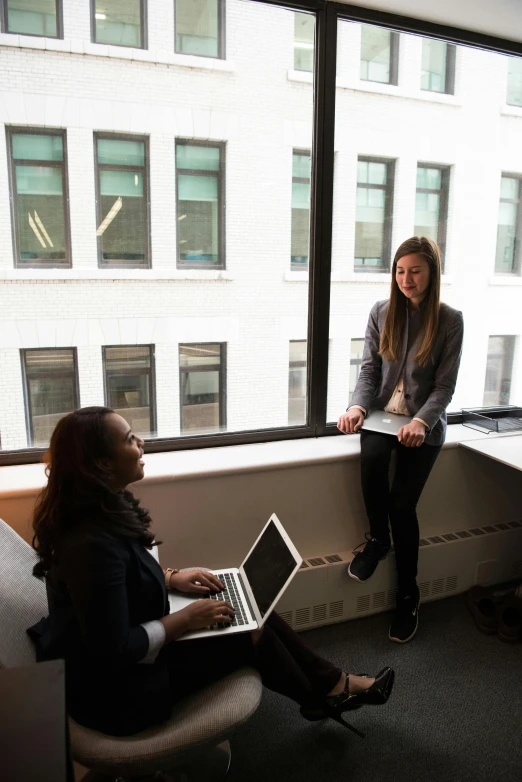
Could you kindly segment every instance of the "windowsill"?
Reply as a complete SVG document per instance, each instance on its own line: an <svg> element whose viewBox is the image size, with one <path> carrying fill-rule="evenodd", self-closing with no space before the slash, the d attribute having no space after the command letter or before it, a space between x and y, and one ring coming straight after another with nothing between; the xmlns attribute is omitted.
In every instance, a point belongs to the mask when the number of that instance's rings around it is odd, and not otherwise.
<svg viewBox="0 0 522 782"><path fill-rule="evenodd" d="M420 90L408 91L398 85L383 84L376 82L368 82L360 80L352 80L354 81L342 82L337 81L336 87L343 89L397 97L438 103L457 107L462 105L461 101L454 95Z"/></svg>
<svg viewBox="0 0 522 782"><path fill-rule="evenodd" d="M499 275L490 276L489 285L510 286L522 286L522 276L511 274Z"/></svg>
<svg viewBox="0 0 522 782"><path fill-rule="evenodd" d="M180 54L166 50L148 50L94 43L80 39L57 39L4 33L0 33L0 46L44 50L54 52L62 52L117 59L138 61L223 72L234 72L234 66L232 62L221 59Z"/></svg>
<svg viewBox="0 0 522 782"><path fill-rule="evenodd" d="M0 280L26 281L85 280L105 281L110 280L195 280L199 281L204 280L230 281L234 279L232 274L225 270L189 269L154 268L150 269L111 269L70 268L66 269L0 269Z"/></svg>
<svg viewBox="0 0 522 782"><path fill-rule="evenodd" d="M214 448L145 454L145 483L150 484L280 469L304 465L353 460L360 458L360 436L330 436ZM44 464L29 464L0 467L0 497L4 499L36 495L45 484ZM459 424L448 426L444 449L457 447L460 442L489 438L520 436L521 433L500 435L486 435Z"/></svg>
<svg viewBox="0 0 522 782"><path fill-rule="evenodd" d="M501 106L500 111L501 115L518 117L522 117L522 106L518 106L506 104Z"/></svg>

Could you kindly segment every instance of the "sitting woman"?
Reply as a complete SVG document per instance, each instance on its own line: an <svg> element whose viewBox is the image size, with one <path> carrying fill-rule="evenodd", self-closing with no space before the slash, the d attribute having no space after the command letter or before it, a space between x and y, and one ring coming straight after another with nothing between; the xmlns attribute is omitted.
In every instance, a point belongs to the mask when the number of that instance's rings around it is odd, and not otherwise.
<svg viewBox="0 0 522 782"><path fill-rule="evenodd" d="M223 585L211 572L162 570L151 550L155 545L150 516L125 486L143 478L143 441L132 433L127 421L106 407L89 407L71 413L60 420L52 435L47 465L48 483L41 493L35 508L33 545L39 556L33 575L46 579L50 615L28 631L37 644L38 660L62 657L66 660L67 707L71 716L83 725L113 735L130 735L169 718L173 702L242 666L251 664L260 672L264 685L296 701L307 720L330 717L347 726L341 713L366 704L383 704L388 700L395 672L386 667L376 678L347 674L314 653L282 619L273 612L261 630L222 637L175 642L186 632L229 621L234 611L226 601L198 600L170 615L167 587L194 593L220 592Z"/></svg>

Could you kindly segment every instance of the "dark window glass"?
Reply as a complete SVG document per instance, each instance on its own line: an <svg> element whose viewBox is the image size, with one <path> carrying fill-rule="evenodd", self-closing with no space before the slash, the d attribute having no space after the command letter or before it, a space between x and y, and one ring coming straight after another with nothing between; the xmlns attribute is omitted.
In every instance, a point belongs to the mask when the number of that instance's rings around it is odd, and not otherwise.
<svg viewBox="0 0 522 782"><path fill-rule="evenodd" d="M383 83L397 84L398 56L398 34L385 29L369 25L361 25L361 43L360 76L361 80Z"/></svg>
<svg viewBox="0 0 522 782"><path fill-rule="evenodd" d="M43 447L48 445L52 433L58 421L66 414L79 407L78 382L76 359L76 349L33 349L21 351L25 386L26 413L28 426L28 446Z"/></svg>
<svg viewBox="0 0 522 782"><path fill-rule="evenodd" d="M418 236L425 236L434 240L440 247L443 253L445 249L448 195L449 185L449 169L445 168L419 164L417 168L415 223L414 233Z"/></svg>
<svg viewBox="0 0 522 782"><path fill-rule="evenodd" d="M189 432L194 434L215 432L226 429L226 409L225 386L226 371L225 364L225 345L221 343L200 343L179 345L181 433Z"/></svg>
<svg viewBox="0 0 522 782"><path fill-rule="evenodd" d="M424 38L422 44L422 59L421 82L421 89L427 91L453 94L454 86L455 46L439 40Z"/></svg>
<svg viewBox="0 0 522 782"><path fill-rule="evenodd" d="M357 170L356 220L355 241L355 269L359 271L387 271L390 263L390 238L391 234L394 162L359 158Z"/></svg>
<svg viewBox="0 0 522 782"><path fill-rule="evenodd" d="M6 19L6 32L55 38L60 37L58 13L58 0L7 0L5 5Z"/></svg>
<svg viewBox="0 0 522 782"><path fill-rule="evenodd" d="M223 185L224 151L221 145L194 144L193 142L176 142L178 252L178 263L182 266L192 266L197 268L224 267L224 222Z"/></svg>
<svg viewBox="0 0 522 782"><path fill-rule="evenodd" d="M176 52L185 54L221 58L225 57L223 42L224 37L223 22L224 6L222 0L175 0L175 15L176 39L175 48Z"/></svg>
<svg viewBox="0 0 522 782"><path fill-rule="evenodd" d="M291 268L298 270L304 270L308 269L309 253L310 215L310 192L311 160L309 151L298 151L294 150L292 164L292 214L291 237Z"/></svg>
<svg viewBox="0 0 522 782"><path fill-rule="evenodd" d="M300 340L298 341L290 341L289 346L289 377L288 400L288 424L301 425L306 424L307 418L307 412L306 408L307 400L307 340Z"/></svg>
<svg viewBox="0 0 522 782"><path fill-rule="evenodd" d="M155 432L155 409L152 346L148 345L137 346L103 347L103 357L105 376L106 404L113 409L127 421L135 434L146 437L154 436Z"/></svg>
<svg viewBox="0 0 522 782"><path fill-rule="evenodd" d="M146 267L150 266L147 152L147 144L144 138L129 139L97 136L95 141L98 173L98 226L97 231L100 265L118 267Z"/></svg>
<svg viewBox="0 0 522 782"><path fill-rule="evenodd" d="M510 105L522 106L522 57L508 57L508 69L507 92L506 102Z"/></svg>
<svg viewBox="0 0 522 782"><path fill-rule="evenodd" d="M294 17L294 69L305 71L313 71L314 57L315 16L311 14L295 12Z"/></svg>
<svg viewBox="0 0 522 782"><path fill-rule="evenodd" d="M483 404L487 406L509 404L511 387L514 354L516 337L508 334L508 336L489 336Z"/></svg>
<svg viewBox="0 0 522 782"><path fill-rule="evenodd" d="M34 267L45 266L52 267L70 265L68 246L67 190L65 160L65 134L32 133L15 131L10 133L14 222L15 228L15 259L17 265Z"/></svg>
<svg viewBox="0 0 522 782"><path fill-rule="evenodd" d="M349 389L349 404L351 403L353 395L359 376L360 369L362 361L364 346L364 339L362 338L351 339L350 366Z"/></svg>
<svg viewBox="0 0 522 782"><path fill-rule="evenodd" d="M94 18L93 23L93 41L98 43L137 48L144 48L143 33L143 11L142 0L91 0Z"/></svg>
<svg viewBox="0 0 522 782"><path fill-rule="evenodd" d="M520 274L520 240L521 222L520 218L521 200L521 178L510 176L502 176L498 217L495 268L495 273Z"/></svg>

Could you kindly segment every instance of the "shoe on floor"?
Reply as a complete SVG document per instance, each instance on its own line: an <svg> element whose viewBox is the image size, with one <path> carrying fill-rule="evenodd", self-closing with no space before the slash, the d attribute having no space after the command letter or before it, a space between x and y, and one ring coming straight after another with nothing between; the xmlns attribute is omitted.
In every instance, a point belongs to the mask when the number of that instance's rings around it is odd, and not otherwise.
<svg viewBox="0 0 522 782"><path fill-rule="evenodd" d="M412 594L402 596L397 592L396 607L389 630L389 639L398 643L405 643L411 640L414 636L418 627L418 612L420 601L420 593L417 586Z"/></svg>
<svg viewBox="0 0 522 782"><path fill-rule="evenodd" d="M348 575L355 580L362 582L370 578L373 574L379 562L386 557L390 549L390 544L383 544L375 538L371 537L370 533L366 533L367 540L366 544L360 544L364 547L357 552L348 567Z"/></svg>
<svg viewBox="0 0 522 782"><path fill-rule="evenodd" d="M491 590L482 586L478 585L471 588L466 595L466 604L479 630L486 634L496 634L498 625L497 614L497 608Z"/></svg>
<svg viewBox="0 0 522 782"><path fill-rule="evenodd" d="M504 599L497 607L498 635L501 640L509 643L516 642L522 639L522 605L520 599L511 594Z"/></svg>

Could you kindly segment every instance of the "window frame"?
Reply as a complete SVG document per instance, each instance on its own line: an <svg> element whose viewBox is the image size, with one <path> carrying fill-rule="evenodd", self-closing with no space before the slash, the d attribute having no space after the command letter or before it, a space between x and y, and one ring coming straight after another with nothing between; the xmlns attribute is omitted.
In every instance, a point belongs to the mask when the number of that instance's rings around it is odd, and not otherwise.
<svg viewBox="0 0 522 782"><path fill-rule="evenodd" d="M488 336L488 349L486 357L486 369L484 379L484 384L483 399L486 393L487 364L491 355L499 355L497 354L490 354L489 347L489 342L491 338L501 338L503 347L501 357L501 382L505 372L505 367L510 366L509 380L510 382L510 389L509 396L511 396L511 386L514 362L517 344L517 335L509 334L499 335L493 334ZM483 405L489 407L501 406L510 404L509 400L506 402L499 401L492 404L486 404L483 400ZM500 388L498 396L502 395L502 389Z"/></svg>
<svg viewBox="0 0 522 782"><path fill-rule="evenodd" d="M151 231L150 167L149 144L149 136L141 134L115 133L100 131L94 131L93 135L94 143L94 154L96 230L103 220L101 204L101 183L100 170L112 170L127 171L135 173L143 173L144 198L147 221L146 242L144 243L146 257L144 263L138 263L104 262L102 256L102 246L101 237L96 235L98 263L98 269L152 269ZM98 158L98 139L132 141L144 142L144 166L131 166L115 164L100 164Z"/></svg>
<svg viewBox="0 0 522 782"><path fill-rule="evenodd" d="M57 32L56 36L46 36L30 33L10 32L8 29L8 0L0 0L0 28L3 33L13 35L22 35L37 38L41 38L53 40L64 40L63 9L63 0L55 0L56 18L56 26Z"/></svg>
<svg viewBox="0 0 522 782"><path fill-rule="evenodd" d="M370 155L357 155L357 162L385 163L387 167L386 176L386 185L375 185L367 183L359 183L356 175L356 192L359 187L370 189L385 190L385 196L384 221L383 232L383 265L379 267L357 265L355 261L355 243L354 246L354 272L358 274L363 273L389 273L391 269L392 241L394 207L395 173L396 159L391 158L368 156ZM358 221L355 218L354 227Z"/></svg>
<svg viewBox="0 0 522 782"><path fill-rule="evenodd" d="M451 167L443 164L429 163L417 161L417 171L421 168L436 169L441 171L441 189L419 188L416 184L415 193L435 193L439 194L439 216L437 228L437 237L436 241L441 251L441 261L442 265L441 272L445 274L445 257L447 242L447 233L449 192L451 180Z"/></svg>
<svg viewBox="0 0 522 782"><path fill-rule="evenodd" d="M383 82L372 79L363 79L360 75L360 65L363 61L362 56L362 51L359 52L359 74L358 72L359 81L364 83L367 82L372 84L398 86L399 60L400 32L396 31L390 29L390 46L389 69L389 79L387 82ZM362 23L363 26L377 26L379 25L366 24ZM362 28L361 30L361 50L362 48Z"/></svg>
<svg viewBox="0 0 522 782"><path fill-rule="evenodd" d="M20 352L23 392L27 442L34 443L33 412L27 372L26 359L27 353L55 351L72 351L73 363L73 371L66 377L72 377L73 381L73 389L75 400L74 410L80 408L80 394L78 364L77 353L77 347L40 347L36 348L21 348ZM52 375L39 375L40 378L52 377ZM38 448L38 453L47 450ZM33 447L29 446L33 450L37 450Z"/></svg>
<svg viewBox="0 0 522 782"><path fill-rule="evenodd" d="M204 141L200 139L187 139L183 137L176 137L174 150L175 160L176 234L176 269L182 269L205 270L209 271L226 269L226 142L220 141ZM179 223L180 212L179 183L179 174L186 175L207 176L211 175L217 177L218 184L218 263L211 263L203 261L188 262L180 260ZM208 148L216 148L220 149L219 168L218 173L205 169L180 169L177 165L177 146L196 146Z"/></svg>
<svg viewBox="0 0 522 782"><path fill-rule="evenodd" d="M217 38L218 48L218 52L217 56L198 54L188 54L185 52L180 51L176 48L177 36L177 22L176 18L177 12L177 0L174 0L174 52L183 56L198 57L203 57L207 59L215 59L226 60L226 4L225 0L217 0L218 8L218 34Z"/></svg>
<svg viewBox="0 0 522 782"><path fill-rule="evenodd" d="M14 269L72 268L72 255L70 209L68 174L67 139L67 132L63 129L56 129L29 127L23 127L6 125L6 137L8 172L11 212L11 229L13 245ZM64 231L66 257L64 261L49 261L34 259L26 261L20 258L19 226L17 204L18 195L16 187L16 165L38 165L38 161L23 159L15 160L13 154L13 134L61 136L62 140L63 161L39 161L40 165L47 167L61 168L63 175Z"/></svg>
<svg viewBox="0 0 522 782"><path fill-rule="evenodd" d="M145 375L149 375L149 403L151 432L157 432L157 418L156 383L155 360L155 344L151 343L138 344L120 344L102 345L103 390L105 406L109 407L109 387L108 378L111 376L117 376L121 377L127 374L121 371L112 370L108 368L106 353L108 349L143 348L148 348L150 364L149 370L139 369L134 370L132 374Z"/></svg>
<svg viewBox="0 0 522 782"><path fill-rule="evenodd" d="M513 203L517 204L515 229L513 266L512 271L503 271L497 270L496 261L496 245L495 247L494 274L503 277L518 277L522 275L522 173L512 173L500 171L500 176L501 180L504 178L515 179L518 183L518 199L512 199L504 198L499 194L498 206L502 203ZM498 215L497 217L497 241L498 239Z"/></svg>
<svg viewBox="0 0 522 782"><path fill-rule="evenodd" d="M227 423L227 342L206 341L204 342L184 342L178 343L178 364L179 386L179 421L180 439L185 439L192 436L183 433L182 421L183 419L183 398L182 375L193 371L197 372L212 371L208 365L204 365L193 367L182 367L180 361L180 354L181 348L185 346L204 345L220 345L219 383L219 433L226 431ZM208 438L215 437L214 433L202 435L195 435Z"/></svg>
<svg viewBox="0 0 522 782"><path fill-rule="evenodd" d="M142 50L148 50L148 19L147 15L148 7L146 0L139 0L140 4L140 34L142 46L138 47L134 47L121 44L100 42L96 40L96 20L95 16L96 10L96 0L90 0L90 12L91 34L91 42L101 46L114 46L127 49L134 48Z"/></svg>
<svg viewBox="0 0 522 782"><path fill-rule="evenodd" d="M447 41L441 41L446 44L446 57L445 88L443 92L441 92L434 90L427 90L420 87L421 92L431 93L440 95L445 94L450 95L454 95L455 85L456 55L456 45ZM422 42L423 44L425 40L434 40L428 36L424 36Z"/></svg>

